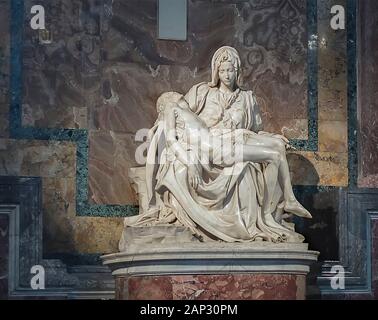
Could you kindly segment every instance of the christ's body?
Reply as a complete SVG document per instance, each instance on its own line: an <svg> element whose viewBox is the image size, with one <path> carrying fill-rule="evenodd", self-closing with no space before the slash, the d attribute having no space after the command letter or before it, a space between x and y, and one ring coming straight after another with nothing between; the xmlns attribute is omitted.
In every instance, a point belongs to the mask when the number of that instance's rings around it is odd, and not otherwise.
<svg viewBox="0 0 378 320"><path fill-rule="evenodd" d="M225 155L228 166L249 161L253 162L270 164L272 169L277 169L282 188L284 192L285 202L285 211L293 213L299 216L310 217L310 213L297 201L293 193L290 180L289 169L286 158L286 149L285 144L281 139L257 134L249 130L243 129L229 129L224 130L224 135L214 135L201 118L190 110L185 100L181 96L175 101L171 101L160 107L160 111L163 112L164 124L167 146L173 149L175 154L180 161L188 167L189 177L189 181L195 189L202 181L198 168L200 168L199 159L214 163L215 159L219 160ZM268 188L274 182L267 181ZM222 137L228 137L223 140Z"/></svg>

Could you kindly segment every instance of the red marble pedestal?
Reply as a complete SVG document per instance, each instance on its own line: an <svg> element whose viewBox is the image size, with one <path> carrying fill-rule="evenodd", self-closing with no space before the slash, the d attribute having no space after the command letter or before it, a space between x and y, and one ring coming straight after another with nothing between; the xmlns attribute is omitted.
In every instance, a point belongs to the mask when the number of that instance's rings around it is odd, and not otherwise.
<svg viewBox="0 0 378 320"><path fill-rule="evenodd" d="M318 252L308 250L308 244L238 243L225 243L214 242L210 243L177 243L154 245L135 245L129 246L127 251L103 256L103 263L111 269L116 281L116 299L145 300L240 300L304 300L306 295L306 276L310 269L310 265L317 260Z"/></svg>
<svg viewBox="0 0 378 320"><path fill-rule="evenodd" d="M159 276L116 277L116 299L123 300L233 300L305 300L306 277L302 275L278 274L227 274L225 275L181 275Z"/></svg>

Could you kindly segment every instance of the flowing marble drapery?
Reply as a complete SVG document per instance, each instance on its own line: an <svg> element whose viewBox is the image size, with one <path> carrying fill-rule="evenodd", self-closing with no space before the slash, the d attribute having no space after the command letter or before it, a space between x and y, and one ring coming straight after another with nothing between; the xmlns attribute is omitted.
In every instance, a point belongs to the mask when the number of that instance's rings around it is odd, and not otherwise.
<svg viewBox="0 0 378 320"><path fill-rule="evenodd" d="M188 181L187 167L178 160L165 142L164 131L164 120L160 120L151 130L151 143L148 151L145 175L147 199L148 203L145 211L141 215L125 219L125 226L138 226L152 224L176 222L189 228L193 233L205 239L215 239L230 242L243 242L261 240L277 242L303 242L304 238L290 228L284 226L285 222L280 218L283 213L283 193L278 183L278 178L274 177L277 182L274 190L267 190L266 181L268 172L267 167L271 164L250 162L240 163L221 163L211 164L201 162L203 178L203 182L195 190ZM258 131L262 130L262 123L258 106L252 91L237 90L231 104L224 99L218 88L212 87L206 83L201 83L192 87L185 96L190 109L204 121L213 136L232 134L237 130L248 135L250 139L259 139ZM221 149L215 149L215 158L217 152L222 153ZM163 146L163 152L158 152L159 146Z"/></svg>

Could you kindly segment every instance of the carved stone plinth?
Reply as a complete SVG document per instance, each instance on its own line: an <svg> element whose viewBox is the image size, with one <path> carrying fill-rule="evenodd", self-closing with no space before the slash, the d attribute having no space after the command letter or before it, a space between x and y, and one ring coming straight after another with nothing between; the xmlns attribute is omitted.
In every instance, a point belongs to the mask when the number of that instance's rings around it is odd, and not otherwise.
<svg viewBox="0 0 378 320"><path fill-rule="evenodd" d="M266 299L305 299L306 289L306 276L309 271L309 266L317 260L318 252L308 250L307 244L277 244L265 242L243 243L223 243L219 242L203 243L189 242L191 243L173 243L141 245L130 244L127 252L114 253L102 257L103 263L111 269L116 279L116 299L134 299L138 300L151 299L238 299L243 300Z"/></svg>

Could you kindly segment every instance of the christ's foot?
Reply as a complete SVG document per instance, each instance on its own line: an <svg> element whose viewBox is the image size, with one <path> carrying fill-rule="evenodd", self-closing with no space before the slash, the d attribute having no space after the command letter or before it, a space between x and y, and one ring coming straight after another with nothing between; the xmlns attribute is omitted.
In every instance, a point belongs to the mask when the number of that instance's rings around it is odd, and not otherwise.
<svg viewBox="0 0 378 320"><path fill-rule="evenodd" d="M308 218L312 218L312 215L296 200L292 201L286 201L284 208L284 211L291 213L300 217Z"/></svg>

